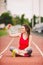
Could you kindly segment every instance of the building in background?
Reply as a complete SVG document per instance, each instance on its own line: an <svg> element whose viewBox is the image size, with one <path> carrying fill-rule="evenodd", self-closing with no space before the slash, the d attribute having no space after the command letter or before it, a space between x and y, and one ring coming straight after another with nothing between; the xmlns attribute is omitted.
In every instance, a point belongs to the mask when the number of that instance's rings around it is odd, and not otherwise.
<svg viewBox="0 0 43 65"><path fill-rule="evenodd" d="M7 10L7 0L0 0L0 15L4 12L8 11Z"/></svg>

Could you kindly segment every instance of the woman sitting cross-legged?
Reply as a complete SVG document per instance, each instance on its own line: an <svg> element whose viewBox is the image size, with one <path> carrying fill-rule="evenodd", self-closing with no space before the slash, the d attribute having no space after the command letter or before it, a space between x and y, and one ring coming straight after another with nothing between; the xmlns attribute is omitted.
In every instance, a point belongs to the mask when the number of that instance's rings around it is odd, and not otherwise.
<svg viewBox="0 0 43 65"><path fill-rule="evenodd" d="M16 56L19 55L19 56L23 56L26 57L24 56L28 57L31 56L32 50L31 46L30 48L31 44L31 38L32 38L30 34L30 27L28 25L24 24L25 25L22 25L21 29L21 33L14 35L16 34L12 34L12 36L9 31L9 35L12 37L20 36L18 37L20 37L19 44L19 48L18 49L13 47L10 47L10 51L12 52L13 56L15 52Z"/></svg>

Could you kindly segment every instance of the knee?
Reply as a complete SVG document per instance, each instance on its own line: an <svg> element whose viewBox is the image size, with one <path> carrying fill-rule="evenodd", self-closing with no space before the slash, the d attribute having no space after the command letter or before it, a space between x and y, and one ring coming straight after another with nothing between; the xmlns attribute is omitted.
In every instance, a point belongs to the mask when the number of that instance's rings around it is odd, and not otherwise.
<svg viewBox="0 0 43 65"><path fill-rule="evenodd" d="M11 53L14 49L13 47L10 47L10 48Z"/></svg>
<svg viewBox="0 0 43 65"><path fill-rule="evenodd" d="M26 53L31 54L32 53L32 49L30 49L26 51L28 52Z"/></svg>

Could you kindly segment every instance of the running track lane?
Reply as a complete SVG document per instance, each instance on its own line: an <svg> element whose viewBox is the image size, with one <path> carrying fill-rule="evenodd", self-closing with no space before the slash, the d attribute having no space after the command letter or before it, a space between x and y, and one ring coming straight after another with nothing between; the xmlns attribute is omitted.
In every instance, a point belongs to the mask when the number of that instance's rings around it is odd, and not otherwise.
<svg viewBox="0 0 43 65"><path fill-rule="evenodd" d="M42 51L43 53L43 37L39 36L35 35L37 34L32 34L32 39L39 47Z"/></svg>
<svg viewBox="0 0 43 65"><path fill-rule="evenodd" d="M43 65L43 59L39 52L33 44L31 43L32 48L33 50L32 57L13 57L11 56L11 52L9 51L9 47L8 49L3 55L1 59L0 60L0 65ZM14 38L14 40L11 45L11 46L15 46L18 47L18 41L19 43L18 39L20 38ZM32 34L33 40L34 40L36 36L35 35L33 36ZM5 45L4 43L4 45L3 48ZM10 39L9 37L8 39ZM36 42L35 40L34 42ZM37 38L36 37L36 39L37 39ZM8 40L7 41L8 43Z"/></svg>

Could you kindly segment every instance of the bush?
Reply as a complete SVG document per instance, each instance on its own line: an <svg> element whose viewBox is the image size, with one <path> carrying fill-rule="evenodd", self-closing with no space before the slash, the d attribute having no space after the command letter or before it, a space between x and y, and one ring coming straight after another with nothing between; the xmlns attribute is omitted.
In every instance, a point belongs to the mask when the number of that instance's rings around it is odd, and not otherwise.
<svg viewBox="0 0 43 65"><path fill-rule="evenodd" d="M5 25L9 24L13 24L12 17L10 13L8 12L4 12L6 13L2 13L2 15L0 17L0 24L4 23Z"/></svg>

